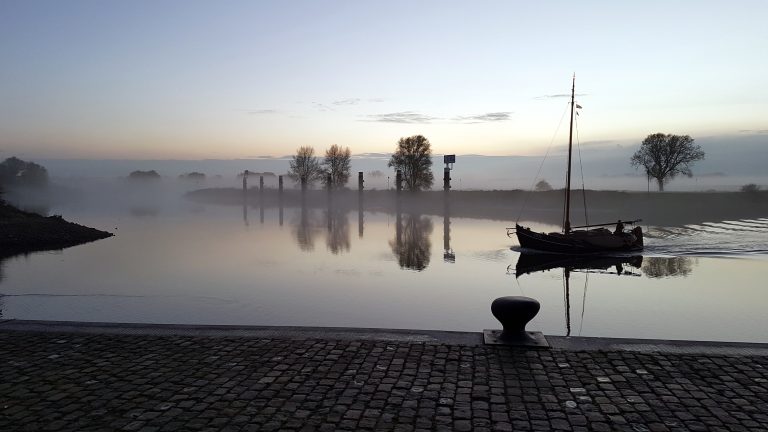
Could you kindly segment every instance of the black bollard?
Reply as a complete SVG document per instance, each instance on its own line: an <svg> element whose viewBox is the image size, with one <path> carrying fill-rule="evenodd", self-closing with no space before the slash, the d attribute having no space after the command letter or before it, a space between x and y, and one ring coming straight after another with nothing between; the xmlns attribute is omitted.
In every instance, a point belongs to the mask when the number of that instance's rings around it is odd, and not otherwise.
<svg viewBox="0 0 768 432"><path fill-rule="evenodd" d="M492 313L501 323L504 330L484 330L485 344L492 344L541 348L548 348L549 344L543 334L539 332L527 332L525 328L526 324L537 315L540 309L540 303L536 300L528 297L518 296L508 296L495 299L491 306Z"/></svg>

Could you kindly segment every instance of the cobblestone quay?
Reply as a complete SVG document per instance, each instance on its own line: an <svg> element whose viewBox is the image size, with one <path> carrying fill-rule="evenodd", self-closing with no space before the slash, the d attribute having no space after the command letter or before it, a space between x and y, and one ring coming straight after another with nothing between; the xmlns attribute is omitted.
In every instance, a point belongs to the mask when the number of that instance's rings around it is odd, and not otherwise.
<svg viewBox="0 0 768 432"><path fill-rule="evenodd" d="M276 430L381 430L414 431L440 430L473 431L553 430L638 431L768 430L768 356L756 356L558 349L524 350L493 346L436 343L350 340L67 333L0 330L0 431L28 430L75 431L108 430L144 431L191 430L259 431Z"/></svg>

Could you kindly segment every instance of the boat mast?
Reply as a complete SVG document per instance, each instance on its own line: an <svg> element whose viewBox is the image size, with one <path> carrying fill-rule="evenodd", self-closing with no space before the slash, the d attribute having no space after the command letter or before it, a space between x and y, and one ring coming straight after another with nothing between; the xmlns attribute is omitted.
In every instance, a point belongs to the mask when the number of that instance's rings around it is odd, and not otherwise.
<svg viewBox="0 0 768 432"><path fill-rule="evenodd" d="M573 126L575 103L575 72L573 76L571 102L570 125L568 151L568 163L567 167L566 190L565 214L564 231L567 235L571 231L570 216L570 202L571 180L571 171L572 149Z"/></svg>

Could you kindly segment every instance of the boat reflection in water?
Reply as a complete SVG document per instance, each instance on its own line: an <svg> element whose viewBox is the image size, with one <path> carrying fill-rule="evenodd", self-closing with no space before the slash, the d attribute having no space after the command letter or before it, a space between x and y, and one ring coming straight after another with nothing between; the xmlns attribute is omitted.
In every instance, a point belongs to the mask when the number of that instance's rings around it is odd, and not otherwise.
<svg viewBox="0 0 768 432"><path fill-rule="evenodd" d="M566 336L571 336L570 295L570 273L603 274L608 274L633 277L641 277L639 270L643 263L643 256L574 256L554 254L521 252L514 269L515 278L528 274L558 269L563 269ZM511 266L508 266L508 273L512 271ZM583 295L586 296L586 288ZM584 309L582 306L582 314Z"/></svg>

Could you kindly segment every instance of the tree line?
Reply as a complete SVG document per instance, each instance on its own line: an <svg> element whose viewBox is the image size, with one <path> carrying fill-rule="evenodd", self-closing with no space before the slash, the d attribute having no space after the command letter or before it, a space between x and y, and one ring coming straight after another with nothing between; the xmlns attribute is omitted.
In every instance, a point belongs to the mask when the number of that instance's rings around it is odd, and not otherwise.
<svg viewBox="0 0 768 432"><path fill-rule="evenodd" d="M351 175L351 153L349 147L343 148L335 144L325 151L325 155L322 160L315 156L314 148L307 146L300 147L292 157L288 174L289 178L300 184L302 191L316 182L322 182L326 188L333 189L340 188L347 184ZM405 138L400 138L395 151L388 162L388 166L400 171L405 189L411 191L417 191L431 188L434 178L431 170L432 162L432 154L431 145L428 139L420 134Z"/></svg>

